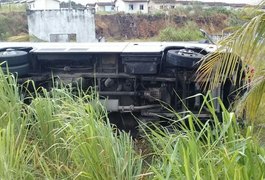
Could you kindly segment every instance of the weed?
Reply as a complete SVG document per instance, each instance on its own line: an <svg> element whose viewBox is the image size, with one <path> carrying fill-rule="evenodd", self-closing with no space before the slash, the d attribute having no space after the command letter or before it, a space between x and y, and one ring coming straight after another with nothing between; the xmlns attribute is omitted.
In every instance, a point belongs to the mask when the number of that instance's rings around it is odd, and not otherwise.
<svg viewBox="0 0 265 180"><path fill-rule="evenodd" d="M198 27L195 23L191 22L189 22L184 25L184 26L179 28L175 27L168 27L164 29L160 32L159 39L159 40L164 41L195 41L201 39L202 37Z"/></svg>

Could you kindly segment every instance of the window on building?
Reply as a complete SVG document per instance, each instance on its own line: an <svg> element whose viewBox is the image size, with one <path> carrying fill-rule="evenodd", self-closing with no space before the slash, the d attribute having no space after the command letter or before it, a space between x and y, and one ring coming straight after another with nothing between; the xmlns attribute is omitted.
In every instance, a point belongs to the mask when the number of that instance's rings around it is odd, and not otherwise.
<svg viewBox="0 0 265 180"><path fill-rule="evenodd" d="M163 4L162 6L161 4L160 9L164 9Z"/></svg>
<svg viewBox="0 0 265 180"><path fill-rule="evenodd" d="M142 4L140 4L140 10L144 10L144 5Z"/></svg>
<svg viewBox="0 0 265 180"><path fill-rule="evenodd" d="M76 34L72 33L74 34L50 34L50 42L75 42L77 41Z"/></svg>
<svg viewBox="0 0 265 180"><path fill-rule="evenodd" d="M77 42L77 39L76 34L72 33L74 34L68 34L68 38L69 42Z"/></svg>
<svg viewBox="0 0 265 180"><path fill-rule="evenodd" d="M129 4L129 10L134 10L134 8L133 4Z"/></svg>

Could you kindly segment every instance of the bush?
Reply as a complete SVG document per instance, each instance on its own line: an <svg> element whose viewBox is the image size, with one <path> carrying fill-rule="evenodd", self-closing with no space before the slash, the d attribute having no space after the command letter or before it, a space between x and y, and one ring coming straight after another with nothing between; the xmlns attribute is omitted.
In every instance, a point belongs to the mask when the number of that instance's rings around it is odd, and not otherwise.
<svg viewBox="0 0 265 180"><path fill-rule="evenodd" d="M202 38L202 36L197 25L196 24L192 22L188 22L188 23L184 25L185 26L179 28L173 27L168 27L162 30L159 34L159 40L162 41L194 41L198 40Z"/></svg>
<svg viewBox="0 0 265 180"><path fill-rule="evenodd" d="M22 33L26 33L27 35L27 22L26 14L24 13L17 12L14 12L10 13L5 13L7 14L2 13L2 15L0 12L0 41L7 41L9 37L15 36L20 34ZM11 17L13 18L10 18Z"/></svg>

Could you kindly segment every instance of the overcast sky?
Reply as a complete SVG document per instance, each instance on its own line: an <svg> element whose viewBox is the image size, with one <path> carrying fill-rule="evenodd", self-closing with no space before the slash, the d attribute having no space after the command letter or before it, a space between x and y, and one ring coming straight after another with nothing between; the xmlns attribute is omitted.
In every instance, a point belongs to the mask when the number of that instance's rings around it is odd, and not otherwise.
<svg viewBox="0 0 265 180"><path fill-rule="evenodd" d="M262 0L199 0L197 1L208 2L218 2L233 3L240 3L250 4L254 5L252 4L257 4ZM71 0L72 1L74 1L78 3L84 4L84 5L88 3L89 2L94 2L98 0ZM110 1L108 0L99 0L100 1ZM62 0L65 1L69 1L67 0Z"/></svg>

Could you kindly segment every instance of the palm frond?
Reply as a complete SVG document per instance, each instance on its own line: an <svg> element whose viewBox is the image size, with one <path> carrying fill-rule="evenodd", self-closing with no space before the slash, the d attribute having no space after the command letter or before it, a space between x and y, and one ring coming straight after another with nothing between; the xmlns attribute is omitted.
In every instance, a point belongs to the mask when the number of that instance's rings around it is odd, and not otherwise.
<svg viewBox="0 0 265 180"><path fill-rule="evenodd" d="M248 119L252 120L254 119L259 107L260 103L262 103L262 99L265 92L265 70L263 70L261 74L254 78L256 79L245 86L248 88L250 88L249 89L248 93L245 94L238 103L239 104L241 105L237 106L237 112L242 112L243 109L246 110L247 114L246 114Z"/></svg>
<svg viewBox="0 0 265 180"><path fill-rule="evenodd" d="M248 86L249 90L241 102L244 103L243 107L247 108L248 113L249 111L249 116L253 118L255 113L256 113L261 101L261 97L265 90L265 74L264 70L265 66L265 19L265 12L261 12L259 11L250 21L246 23L232 34L220 41L217 49L215 52L211 53L202 59L202 62L197 72L197 81L204 85L204 87L208 89L212 89L229 80L238 86L240 84L239 82L245 81L245 85L249 83L251 77L253 78L251 83L252 84ZM253 71L250 71L250 67L254 67L255 70L254 75L252 75Z"/></svg>

